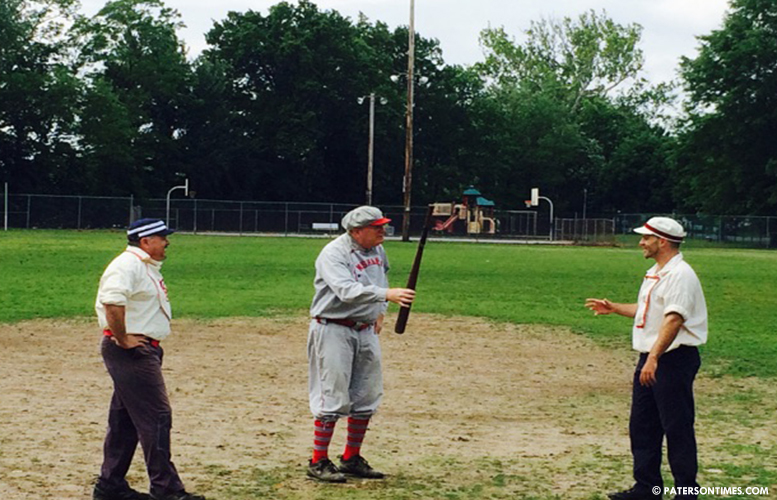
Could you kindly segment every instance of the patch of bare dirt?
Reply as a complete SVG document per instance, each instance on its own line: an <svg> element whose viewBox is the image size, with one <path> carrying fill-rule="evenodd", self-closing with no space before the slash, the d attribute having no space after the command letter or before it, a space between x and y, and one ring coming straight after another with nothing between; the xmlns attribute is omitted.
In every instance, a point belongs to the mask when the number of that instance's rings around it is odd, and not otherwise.
<svg viewBox="0 0 777 500"><path fill-rule="evenodd" d="M386 394L380 413L374 418L363 449L374 465L390 473L443 456L464 462L481 459L502 460L515 464L510 472L528 474L551 463L571 470L547 476L553 491L570 498L589 498L592 488L628 481L629 444L626 429L634 354L609 350L562 329L490 323L479 319L413 315L406 335L393 334L391 317L382 336ZM189 490L224 497L220 472L287 467L300 473L283 486L305 492L304 468L312 441L312 421L307 405L306 318L295 318L174 321L174 334L165 343L165 376L174 411L173 451L176 464ZM100 333L93 320L31 321L0 327L3 354L0 368L0 499L90 499L91 484L99 469L111 384L99 354ZM698 397L723 402L737 384L750 384L758 397L775 399L775 390L761 381L725 381L700 379ZM626 476L603 480L574 468L599 456L625 463ZM710 423L700 418L700 443L719 444L728 431L710 414ZM757 425L759 443L774 447L777 441L774 415ZM137 489L147 488L139 450L129 479ZM333 442L332 455L339 453L344 441L344 425L339 425ZM756 435L745 428L743 436ZM436 473L444 474L444 463Z"/></svg>

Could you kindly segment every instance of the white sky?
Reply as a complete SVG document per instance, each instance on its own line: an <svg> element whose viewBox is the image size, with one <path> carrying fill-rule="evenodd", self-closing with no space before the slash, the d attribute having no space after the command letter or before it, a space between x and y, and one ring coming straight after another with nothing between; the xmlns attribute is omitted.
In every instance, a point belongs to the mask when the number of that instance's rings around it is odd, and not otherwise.
<svg viewBox="0 0 777 500"><path fill-rule="evenodd" d="M645 54L647 78L655 83L675 78L680 56L695 57L698 44L696 36L707 34L721 26L728 4L727 0L429 0L415 0L415 29L422 37L439 39L445 63L469 65L483 59L478 40L480 31L489 26L503 26L510 35L519 40L532 21L547 18L575 17L590 9L600 12L604 9L609 17L621 24L637 23L643 26L641 47ZM179 11L187 28L180 32L190 50L191 57L197 55L206 47L204 35L212 26L214 21L222 20L228 11L245 11L250 9L266 14L270 6L276 4L280 0L165 0L165 4ZM334 9L355 21L361 11L373 22L379 20L388 24L390 28L409 23L410 0L313 0L320 10ZM105 4L105 0L82 0L82 13L92 16Z"/></svg>

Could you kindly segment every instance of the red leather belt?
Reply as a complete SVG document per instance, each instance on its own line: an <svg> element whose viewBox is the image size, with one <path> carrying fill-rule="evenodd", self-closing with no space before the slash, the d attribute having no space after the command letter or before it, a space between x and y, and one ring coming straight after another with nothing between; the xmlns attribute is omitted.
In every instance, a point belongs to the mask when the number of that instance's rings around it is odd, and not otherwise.
<svg viewBox="0 0 777 500"><path fill-rule="evenodd" d="M364 330L373 326L373 323L368 323L358 322L354 320L348 319L337 319L318 317L313 318L320 324L332 323L336 324L350 328L360 331Z"/></svg>
<svg viewBox="0 0 777 500"><path fill-rule="evenodd" d="M156 340L144 335L140 335L143 337L147 340L150 345L154 347L158 347L160 345L160 341ZM113 337L112 333L110 329L104 329L103 334L107 337Z"/></svg>

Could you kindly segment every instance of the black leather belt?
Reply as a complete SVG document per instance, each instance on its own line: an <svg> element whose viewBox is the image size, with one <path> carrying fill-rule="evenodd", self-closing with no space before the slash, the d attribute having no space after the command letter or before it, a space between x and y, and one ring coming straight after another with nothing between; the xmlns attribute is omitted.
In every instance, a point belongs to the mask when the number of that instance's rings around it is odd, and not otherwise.
<svg viewBox="0 0 777 500"><path fill-rule="evenodd" d="M360 331L364 330L373 326L373 323L358 322L354 320L349 319L345 319L323 318L318 316L314 318L318 323L323 324L331 323L336 324L350 328Z"/></svg>

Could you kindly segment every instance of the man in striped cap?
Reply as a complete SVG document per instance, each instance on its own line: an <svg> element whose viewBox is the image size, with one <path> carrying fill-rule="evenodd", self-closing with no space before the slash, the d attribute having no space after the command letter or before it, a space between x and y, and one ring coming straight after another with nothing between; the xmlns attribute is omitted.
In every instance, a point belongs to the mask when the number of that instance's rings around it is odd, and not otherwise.
<svg viewBox="0 0 777 500"><path fill-rule="evenodd" d="M93 491L93 500L204 500L204 497L187 493L171 460L170 439L172 416L161 368L163 353L160 343L170 334L171 309L165 284L160 270L169 244L167 236L174 232L161 220L145 218L132 222L127 231L128 247L110 263L101 277L95 308L103 335L101 349L103 359L114 385L108 418L108 429L104 444L104 459L99 477ZM125 478L139 441L141 445L150 482L150 495L137 492L129 486Z"/></svg>
<svg viewBox="0 0 777 500"><path fill-rule="evenodd" d="M645 258L655 260L656 264L647 271L638 295L638 303L615 303L605 299L587 299L586 306L597 315L617 314L635 319L632 330L633 348L640 353L633 380L632 403L629 427L635 484L631 489L607 495L613 500L651 500L663 497L663 481L660 470L663 438L666 437L668 458L675 484L675 499L695 500L698 494L697 471L697 450L694 428L695 417L693 383L701 362L697 346L706 343L708 330L706 302L699 279L690 265L685 262L679 248L686 234L681 224L668 217L654 217L633 231L642 235L639 244Z"/></svg>

